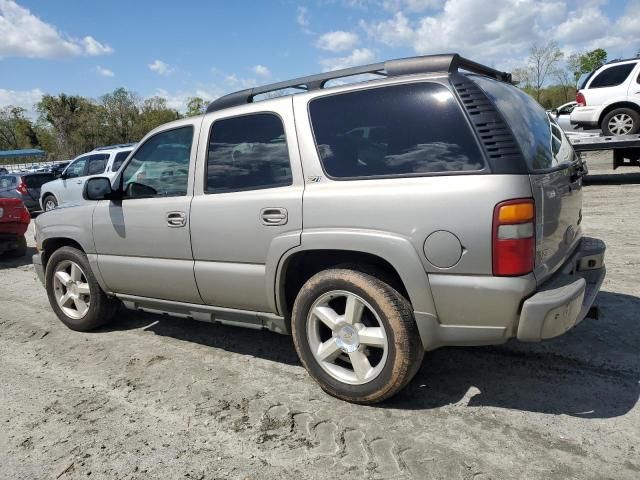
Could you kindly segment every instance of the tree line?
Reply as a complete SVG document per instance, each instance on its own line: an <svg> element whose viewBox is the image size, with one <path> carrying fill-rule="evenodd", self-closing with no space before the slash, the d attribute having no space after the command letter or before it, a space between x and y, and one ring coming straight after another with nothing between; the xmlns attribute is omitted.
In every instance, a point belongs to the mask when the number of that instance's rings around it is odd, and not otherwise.
<svg viewBox="0 0 640 480"><path fill-rule="evenodd" d="M75 95L44 95L36 105L38 116L36 120L29 119L24 108L9 106L0 109L0 151L27 148L39 148L47 152L48 159L70 159L97 146L138 141L150 130L164 123L187 116L199 115L205 111L208 102L200 97L193 97L188 100L186 113L182 114L167 105L167 99L158 96L143 99L122 87L95 100ZM519 87L532 96L545 108L550 109L575 99L576 83L580 76L597 68L606 63L608 55L604 49L600 48L585 52L566 55L554 41L542 45L534 44L530 50L526 65L513 69L513 77Z"/></svg>
<svg viewBox="0 0 640 480"><path fill-rule="evenodd" d="M46 151L48 159L70 159L97 146L139 141L147 132L164 123L184 117L202 114L209 102L199 97L193 97L188 100L186 113L182 114L167 105L167 99L158 96L141 99L134 93L123 88L119 88L102 96L97 101L77 95L46 95L34 106L38 115L35 120L29 119L24 108L9 106L0 109L0 150L10 150L28 148L38 148Z"/></svg>

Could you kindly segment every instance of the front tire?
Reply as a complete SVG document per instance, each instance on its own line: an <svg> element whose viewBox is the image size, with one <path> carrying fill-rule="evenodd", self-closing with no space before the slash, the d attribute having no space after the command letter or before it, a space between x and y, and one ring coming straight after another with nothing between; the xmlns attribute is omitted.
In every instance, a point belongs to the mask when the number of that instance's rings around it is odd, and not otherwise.
<svg viewBox="0 0 640 480"><path fill-rule="evenodd" d="M47 194L43 199L43 208L44 212L52 210L58 206L58 204L57 200L54 195L51 194Z"/></svg>
<svg viewBox="0 0 640 480"><path fill-rule="evenodd" d="M354 403L367 404L380 402L396 394L411 380L421 365L424 352L411 307L408 301L394 289L377 278L355 270L336 268L320 272L306 282L296 297L292 315L292 336L297 353L308 372L329 395Z"/></svg>
<svg viewBox="0 0 640 480"><path fill-rule="evenodd" d="M619 108L611 111L604 117L601 123L601 128L605 136L614 136L636 134L640 129L640 114L634 110L627 108Z"/></svg>
<svg viewBox="0 0 640 480"><path fill-rule="evenodd" d="M114 317L119 304L118 300L107 296L100 287L92 272L86 255L81 251L72 247L62 247L53 253L47 263L45 275L45 283L50 305L60 320L72 330L81 331L90 331L106 324Z"/></svg>

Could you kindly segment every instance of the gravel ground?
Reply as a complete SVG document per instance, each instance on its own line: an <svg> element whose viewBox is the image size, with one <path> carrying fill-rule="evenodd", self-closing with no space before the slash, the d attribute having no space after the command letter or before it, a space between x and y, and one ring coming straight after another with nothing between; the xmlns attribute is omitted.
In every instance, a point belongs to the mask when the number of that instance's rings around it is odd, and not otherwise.
<svg viewBox="0 0 640 480"><path fill-rule="evenodd" d="M640 362L638 321L640 317L640 173L635 169L610 170L610 156L593 155L588 158L592 174L585 190L584 222L587 233L607 241L608 276L596 302L601 308L600 320L588 319L564 336L541 344L509 343L500 347L445 348L426 354L422 368L408 388L391 401L376 407L353 406L324 395L300 366L289 338L274 334L123 311L115 324L100 332L85 334L69 331L54 317L28 258L18 261L0 260L0 478L116 478L259 479L318 478L443 478L640 479Z"/></svg>

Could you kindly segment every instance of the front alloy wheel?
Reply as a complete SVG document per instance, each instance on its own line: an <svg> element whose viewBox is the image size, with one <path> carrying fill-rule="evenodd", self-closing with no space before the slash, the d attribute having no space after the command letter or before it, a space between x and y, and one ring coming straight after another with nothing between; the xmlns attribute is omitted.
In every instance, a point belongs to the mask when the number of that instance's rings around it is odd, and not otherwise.
<svg viewBox="0 0 640 480"><path fill-rule="evenodd" d="M81 267L77 264L70 260L66 260L56 265L53 280L53 286L57 303L63 312L69 317L73 319L80 319L84 317L89 310L91 298L90 290L87 278Z"/></svg>

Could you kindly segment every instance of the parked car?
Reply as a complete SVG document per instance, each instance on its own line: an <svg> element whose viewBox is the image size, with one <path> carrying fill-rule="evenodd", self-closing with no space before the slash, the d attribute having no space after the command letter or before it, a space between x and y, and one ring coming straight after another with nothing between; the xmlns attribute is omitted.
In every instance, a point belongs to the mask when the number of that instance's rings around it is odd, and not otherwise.
<svg viewBox="0 0 640 480"><path fill-rule="evenodd" d="M0 255L6 255L14 257L21 257L27 254L27 243L25 238L25 234L31 219L30 215L23 202L17 198L0 198Z"/></svg>
<svg viewBox="0 0 640 480"><path fill-rule="evenodd" d="M397 60L341 70L237 92L212 102L204 115L178 120L154 129L139 143L116 176L89 178L83 193L89 204L49 211L35 219L38 254L32 258L55 314L72 330L87 331L111 321L120 302L129 308L289 333L303 365L324 390L337 397L359 404L385 400L407 385L420 366L424 351L447 345L497 345L514 337L524 341L538 341L563 334L587 316L604 277L604 242L582 236L582 177L586 169L560 128L534 100L511 84L511 75L450 54ZM384 74L381 79L324 88L329 80L367 73ZM308 90L303 93L254 102L255 96L288 87Z"/></svg>
<svg viewBox="0 0 640 480"><path fill-rule="evenodd" d="M56 176L57 177L59 177L70 163L72 162L70 161L66 161L64 162L60 162L55 164L50 167L50 172Z"/></svg>
<svg viewBox="0 0 640 480"><path fill-rule="evenodd" d="M625 135L638 133L640 129L640 59L616 60L608 63L588 74L582 76L578 83L578 91L576 95L577 107L571 112L570 119L571 124L587 129L601 128L604 135Z"/></svg>
<svg viewBox="0 0 640 480"><path fill-rule="evenodd" d="M40 197L40 204L43 211L47 211L65 203L83 203L82 193L86 179L91 176L104 174L113 177L131 151L134 144L120 144L96 148L90 152L81 155L69 163L57 179L43 185Z"/></svg>
<svg viewBox="0 0 640 480"><path fill-rule="evenodd" d="M39 198L42 185L54 179L54 175L47 173L18 173L12 174L0 175L0 198L19 198L31 212L40 210Z"/></svg>
<svg viewBox="0 0 640 480"><path fill-rule="evenodd" d="M573 101L564 104L550 111L550 112L554 117L556 122L563 130L567 131L571 131L575 130L575 126L571 125L570 119L570 115L573 110L577 105L577 102Z"/></svg>

